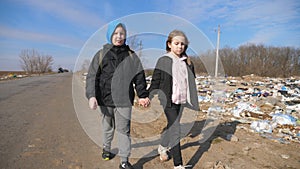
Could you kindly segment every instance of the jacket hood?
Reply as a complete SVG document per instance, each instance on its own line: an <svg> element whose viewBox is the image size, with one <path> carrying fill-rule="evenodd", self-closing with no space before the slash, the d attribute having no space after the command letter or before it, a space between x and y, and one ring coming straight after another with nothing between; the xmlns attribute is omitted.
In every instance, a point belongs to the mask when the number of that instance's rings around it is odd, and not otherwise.
<svg viewBox="0 0 300 169"><path fill-rule="evenodd" d="M107 31L106 38L108 43L112 44L112 40L111 39L114 32L117 27L117 26L121 25L125 31L125 40L124 44L126 41L126 37L127 33L125 24L124 24L117 20L113 20L115 21L110 22L108 26Z"/></svg>

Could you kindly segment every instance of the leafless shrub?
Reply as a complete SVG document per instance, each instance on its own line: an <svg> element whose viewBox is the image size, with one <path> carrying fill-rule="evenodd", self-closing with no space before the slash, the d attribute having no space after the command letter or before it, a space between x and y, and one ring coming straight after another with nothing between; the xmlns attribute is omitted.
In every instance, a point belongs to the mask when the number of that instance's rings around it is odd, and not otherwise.
<svg viewBox="0 0 300 169"><path fill-rule="evenodd" d="M48 72L52 70L51 67L53 63L53 57L49 55L42 55L37 51L33 49L29 50L30 49L24 49L26 50L22 50L19 56L20 58L21 68L25 71L29 73L37 73L39 74Z"/></svg>

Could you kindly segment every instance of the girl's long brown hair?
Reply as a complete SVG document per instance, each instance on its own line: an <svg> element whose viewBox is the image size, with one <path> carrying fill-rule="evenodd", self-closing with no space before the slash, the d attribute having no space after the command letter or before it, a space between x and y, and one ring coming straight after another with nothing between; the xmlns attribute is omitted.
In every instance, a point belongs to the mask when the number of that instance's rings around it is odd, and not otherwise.
<svg viewBox="0 0 300 169"><path fill-rule="evenodd" d="M177 36L181 36L185 38L186 42L186 43L183 53L180 55L186 55L186 51L188 47L188 43L189 43L188 39L184 32L179 30L174 30L170 32L167 39L166 44L166 51L169 52L170 52L171 49L168 47L168 43L171 43L174 37Z"/></svg>

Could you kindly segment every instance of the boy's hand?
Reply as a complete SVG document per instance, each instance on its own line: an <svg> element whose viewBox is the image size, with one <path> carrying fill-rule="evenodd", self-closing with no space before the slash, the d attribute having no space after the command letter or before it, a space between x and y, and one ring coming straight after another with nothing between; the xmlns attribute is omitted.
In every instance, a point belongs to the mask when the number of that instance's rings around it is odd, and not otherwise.
<svg viewBox="0 0 300 169"><path fill-rule="evenodd" d="M92 110L96 110L98 105L97 101L95 97L91 97L89 100L89 106Z"/></svg>

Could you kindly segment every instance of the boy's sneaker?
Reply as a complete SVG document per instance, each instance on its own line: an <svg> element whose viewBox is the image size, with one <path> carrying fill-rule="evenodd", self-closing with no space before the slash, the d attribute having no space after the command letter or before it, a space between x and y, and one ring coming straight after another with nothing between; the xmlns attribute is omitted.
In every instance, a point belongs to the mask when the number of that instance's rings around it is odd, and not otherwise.
<svg viewBox="0 0 300 169"><path fill-rule="evenodd" d="M169 160L169 148L161 146L162 145L159 145L158 150L158 154L160 155L160 159L161 161L165 161Z"/></svg>
<svg viewBox="0 0 300 169"><path fill-rule="evenodd" d="M111 153L110 152L103 149L102 154L102 159L106 161L110 160L111 158Z"/></svg>
<svg viewBox="0 0 300 169"><path fill-rule="evenodd" d="M122 162L119 167L119 169L134 169L132 165L128 162Z"/></svg>

